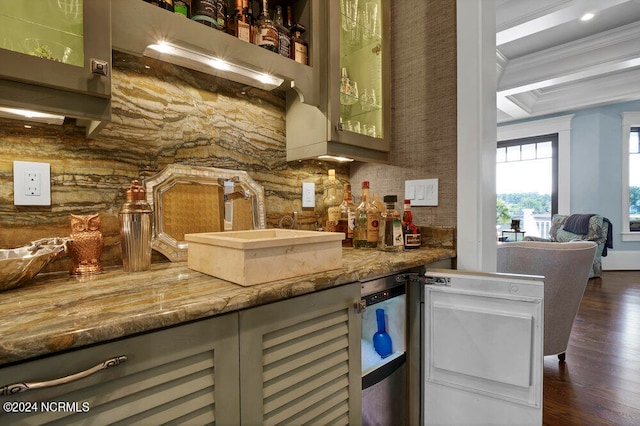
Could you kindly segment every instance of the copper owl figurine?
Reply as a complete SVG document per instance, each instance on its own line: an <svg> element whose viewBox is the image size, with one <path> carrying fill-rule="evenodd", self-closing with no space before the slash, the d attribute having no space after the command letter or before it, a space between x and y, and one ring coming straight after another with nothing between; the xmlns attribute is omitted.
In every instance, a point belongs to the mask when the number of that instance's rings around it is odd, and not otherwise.
<svg viewBox="0 0 640 426"><path fill-rule="evenodd" d="M71 214L71 240L68 244L69 253L74 263L70 271L71 275L89 274L93 274L102 272L103 268L100 263L100 258L104 244L99 214L90 215L84 216Z"/></svg>

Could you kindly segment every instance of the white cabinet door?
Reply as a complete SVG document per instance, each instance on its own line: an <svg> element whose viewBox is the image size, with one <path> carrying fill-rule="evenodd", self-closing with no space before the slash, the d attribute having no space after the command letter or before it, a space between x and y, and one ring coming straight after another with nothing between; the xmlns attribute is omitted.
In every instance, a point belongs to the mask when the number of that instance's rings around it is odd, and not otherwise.
<svg viewBox="0 0 640 426"><path fill-rule="evenodd" d="M469 273L454 271L429 270L426 276L437 283L424 285L423 326L423 416L425 425L489 424L494 425L542 425L543 318L543 279L538 277L498 274Z"/></svg>

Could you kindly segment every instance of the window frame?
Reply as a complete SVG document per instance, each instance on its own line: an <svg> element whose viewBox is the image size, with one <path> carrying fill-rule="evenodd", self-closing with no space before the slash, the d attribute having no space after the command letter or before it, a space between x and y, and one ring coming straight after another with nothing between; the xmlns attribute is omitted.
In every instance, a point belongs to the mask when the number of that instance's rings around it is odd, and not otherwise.
<svg viewBox="0 0 640 426"><path fill-rule="evenodd" d="M622 226L621 238L623 242L628 241L640 241L640 232L631 232L630 228L629 213L629 199L630 195L629 182L630 173L629 166L629 142L632 127L640 127L640 112L623 112L622 115L622 199L622 216L621 220Z"/></svg>
<svg viewBox="0 0 640 426"><path fill-rule="evenodd" d="M552 154L551 158L552 162L552 177L551 200L551 218L558 213L558 198L559 194L558 175L559 160L558 155L559 137L558 133L553 133L551 134L535 136L530 136L523 138L507 140L499 140L497 143L497 148L528 145L544 142L551 142L552 150Z"/></svg>
<svg viewBox="0 0 640 426"><path fill-rule="evenodd" d="M497 127L497 136L496 145L498 140L509 140L556 133L558 134L558 150L557 154L558 160L558 214L566 215L570 215L571 184L570 164L571 132L571 122L575 114L570 114L551 118L534 120L520 123L501 125Z"/></svg>

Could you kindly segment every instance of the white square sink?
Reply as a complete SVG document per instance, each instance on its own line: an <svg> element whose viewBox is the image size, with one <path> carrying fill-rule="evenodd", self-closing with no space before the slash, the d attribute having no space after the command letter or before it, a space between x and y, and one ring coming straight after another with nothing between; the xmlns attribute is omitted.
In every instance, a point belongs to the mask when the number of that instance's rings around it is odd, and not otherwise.
<svg viewBox="0 0 640 426"><path fill-rule="evenodd" d="M342 245L343 233L306 231L283 229L262 229L245 231L186 234L185 238L188 242L188 267L197 271L245 286L249 286L262 283L337 269L342 267Z"/></svg>

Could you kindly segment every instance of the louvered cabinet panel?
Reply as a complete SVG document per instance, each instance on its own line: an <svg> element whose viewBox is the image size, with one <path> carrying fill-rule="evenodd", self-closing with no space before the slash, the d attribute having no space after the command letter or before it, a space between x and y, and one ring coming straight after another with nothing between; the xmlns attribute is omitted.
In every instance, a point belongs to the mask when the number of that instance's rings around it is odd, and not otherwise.
<svg viewBox="0 0 640 426"><path fill-rule="evenodd" d="M234 313L65 353L0 369L0 386L16 383L45 381L70 375L94 366L109 358L125 355L127 360L118 365L70 383L41 389L36 389L6 397L0 397L0 401L40 403L38 412L18 414L0 411L0 424L97 424L141 424L239 424L239 406L238 315ZM47 412L41 409L50 401L60 401L73 404L65 409ZM86 412L73 413L74 406Z"/></svg>
<svg viewBox="0 0 640 426"><path fill-rule="evenodd" d="M361 424L360 333L360 319L354 307L360 298L360 285L356 283L298 297L240 312L240 377L242 397L241 410L241 421L243 425L288 425L317 424L328 425Z"/></svg>

